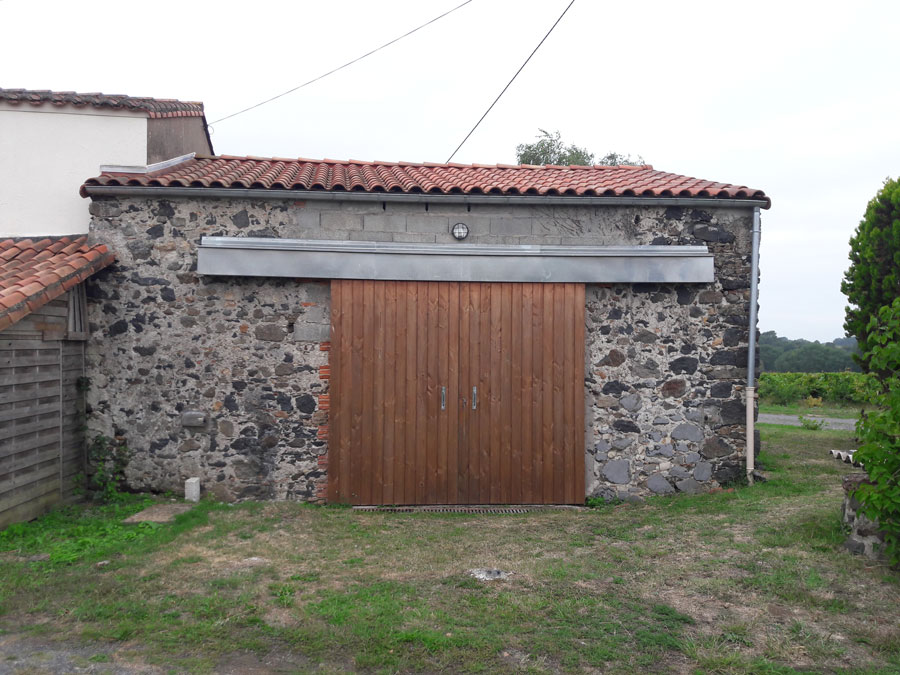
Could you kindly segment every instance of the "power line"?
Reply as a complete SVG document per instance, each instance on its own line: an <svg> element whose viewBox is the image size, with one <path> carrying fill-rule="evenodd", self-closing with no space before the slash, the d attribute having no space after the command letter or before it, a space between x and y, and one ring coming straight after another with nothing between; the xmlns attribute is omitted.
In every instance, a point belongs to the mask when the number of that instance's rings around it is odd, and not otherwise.
<svg viewBox="0 0 900 675"><path fill-rule="evenodd" d="M535 48L493 102L446 161L446 163L449 163L485 118L528 63L565 15L576 0L572 0Z"/></svg>
<svg viewBox="0 0 900 675"><path fill-rule="evenodd" d="M320 80L345 68L409 36L459 9L473 1L474 0L465 0L464 2L425 23L390 41L346 63L315 78L272 97L209 123L211 125L227 120L271 102L296 91Z"/></svg>

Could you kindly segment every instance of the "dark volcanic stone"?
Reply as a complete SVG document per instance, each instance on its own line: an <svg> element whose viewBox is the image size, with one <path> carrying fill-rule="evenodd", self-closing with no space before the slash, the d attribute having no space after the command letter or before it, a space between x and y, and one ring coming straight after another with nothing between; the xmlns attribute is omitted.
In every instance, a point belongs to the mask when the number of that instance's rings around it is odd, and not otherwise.
<svg viewBox="0 0 900 675"><path fill-rule="evenodd" d="M733 386L731 382L715 382L710 389L710 396L714 398L727 398L731 396Z"/></svg>
<svg viewBox="0 0 900 675"><path fill-rule="evenodd" d="M692 478L686 478L683 480L676 482L676 486L679 491L689 494L693 494L699 491L700 485L697 481Z"/></svg>
<svg viewBox="0 0 900 675"><path fill-rule="evenodd" d="M698 365L698 358L684 356L673 360L670 364L670 370L676 374L684 373L688 374L692 374L696 372Z"/></svg>
<svg viewBox="0 0 900 675"><path fill-rule="evenodd" d="M285 338L286 334L285 330L276 324L263 324L255 327L255 335L257 339L264 341L280 342Z"/></svg>
<svg viewBox="0 0 900 675"><path fill-rule="evenodd" d="M626 419L619 419L612 424L613 428L622 433L640 433L640 428L632 420Z"/></svg>
<svg viewBox="0 0 900 675"><path fill-rule="evenodd" d="M708 290L700 293L697 300L702 304L719 304L723 300L723 296L719 291Z"/></svg>
<svg viewBox="0 0 900 675"><path fill-rule="evenodd" d="M605 384L602 389L602 393L608 395L618 396L630 389L627 385L619 381L613 380Z"/></svg>
<svg viewBox="0 0 900 675"><path fill-rule="evenodd" d="M733 482L742 474L743 469L741 464L737 463L722 463L713 473L713 477L721 484L725 484Z"/></svg>
<svg viewBox="0 0 900 675"><path fill-rule="evenodd" d="M664 383L661 388L661 394L665 397L680 397L687 391L687 384L685 380L679 379L675 379L673 380L669 380Z"/></svg>
<svg viewBox="0 0 900 675"><path fill-rule="evenodd" d="M736 356L735 352L727 350L719 350L714 353L710 359L710 365L736 365Z"/></svg>
<svg viewBox="0 0 900 675"><path fill-rule="evenodd" d="M744 405L742 401L738 399L731 399L722 403L721 412L722 423L726 425L739 424L745 421L746 414Z"/></svg>
<svg viewBox="0 0 900 675"><path fill-rule="evenodd" d="M744 331L738 328L730 327L723 332L723 342L725 346L730 347L737 346L744 337Z"/></svg>
<svg viewBox="0 0 900 675"><path fill-rule="evenodd" d="M676 287L677 301L681 305L687 305L692 303L696 297L696 293L690 288L683 286Z"/></svg>
<svg viewBox="0 0 900 675"><path fill-rule="evenodd" d="M672 432L671 436L673 440L681 440L699 442L703 440L703 431L696 425L688 423L679 424Z"/></svg>
<svg viewBox="0 0 900 675"><path fill-rule="evenodd" d="M303 394L295 399L295 405L300 412L309 414L314 412L316 408L316 400L311 394Z"/></svg>
<svg viewBox="0 0 900 675"><path fill-rule="evenodd" d="M128 328L128 323L123 319L116 322L110 325L108 329L108 333L109 337L113 337L127 332Z"/></svg>
<svg viewBox="0 0 900 675"><path fill-rule="evenodd" d="M135 260L147 260L151 255L152 251L152 247L150 243L142 240L135 240L127 243L126 247L132 255Z"/></svg>
<svg viewBox="0 0 900 675"><path fill-rule="evenodd" d="M748 288L748 281L740 278L735 279L720 277L720 282L724 290L728 291L731 290L742 290Z"/></svg>
<svg viewBox="0 0 900 675"><path fill-rule="evenodd" d="M616 349L612 349L598 364L602 366L608 365L609 366L616 367L625 362L626 358L624 353Z"/></svg>
<svg viewBox="0 0 900 675"><path fill-rule="evenodd" d="M238 228L242 229L248 227L250 223L248 213L246 209L244 209L233 215L231 219L234 225Z"/></svg>
<svg viewBox="0 0 900 675"><path fill-rule="evenodd" d="M603 475L606 480L612 483L619 484L627 484L630 479L630 465L628 460L613 460L606 462L603 468Z"/></svg>
<svg viewBox="0 0 900 675"><path fill-rule="evenodd" d="M735 451L722 438L718 437L712 437L705 442L700 452L702 456L708 459L716 458L726 456L731 454Z"/></svg>
<svg viewBox="0 0 900 675"><path fill-rule="evenodd" d="M156 208L151 209L151 211L156 217L172 218L175 214L175 210L169 202L165 200L160 200Z"/></svg>
<svg viewBox="0 0 900 675"><path fill-rule="evenodd" d="M674 488L671 485L661 474L657 473L650 476L647 481L647 487L653 492L657 494L671 494L675 492Z"/></svg>

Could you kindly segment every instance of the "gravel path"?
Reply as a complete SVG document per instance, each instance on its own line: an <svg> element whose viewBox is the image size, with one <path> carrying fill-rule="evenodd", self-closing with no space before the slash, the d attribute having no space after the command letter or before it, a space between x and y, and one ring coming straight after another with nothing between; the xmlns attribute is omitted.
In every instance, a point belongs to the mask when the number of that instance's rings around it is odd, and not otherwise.
<svg viewBox="0 0 900 675"><path fill-rule="evenodd" d="M806 415L808 419L820 420L824 422L823 429L838 430L854 430L857 420L852 418L830 418L811 415ZM798 416L782 414L768 414L760 413L758 419L759 423L786 425L795 426L802 426Z"/></svg>
<svg viewBox="0 0 900 675"><path fill-rule="evenodd" d="M0 675L69 675L75 673L98 675L158 675L183 671L144 663L139 654L131 650L128 643L92 642L81 642L49 640L19 633L0 634ZM238 652L224 655L220 661L211 668L214 675L276 675L317 670L314 663L299 655L275 652L264 654Z"/></svg>

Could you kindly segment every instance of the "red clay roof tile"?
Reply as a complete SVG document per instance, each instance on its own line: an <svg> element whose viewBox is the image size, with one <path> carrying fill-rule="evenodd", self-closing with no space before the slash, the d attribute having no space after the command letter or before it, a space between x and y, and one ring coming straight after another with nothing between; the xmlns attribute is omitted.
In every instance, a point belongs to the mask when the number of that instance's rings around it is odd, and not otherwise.
<svg viewBox="0 0 900 675"><path fill-rule="evenodd" d="M0 242L0 260L3 264L0 268L0 330L3 330L62 294L71 287L112 263L115 257L105 245L88 246L86 235L39 239L36 243L33 239L7 239Z"/></svg>
<svg viewBox="0 0 900 675"><path fill-rule="evenodd" d="M766 207L771 202L762 190L679 175L655 170L650 166L545 166L473 165L394 162L373 162L216 156L195 158L152 174L104 173L85 182L81 194L86 197L89 186L137 186L250 189L261 190L348 191L378 193L536 195L616 197L620 196L746 199L762 201Z"/></svg>
<svg viewBox="0 0 900 675"><path fill-rule="evenodd" d="M152 118L189 117L204 117L204 107L202 102L187 102L171 99L158 99L146 97L135 97L124 95L106 95L98 93L57 92L46 90L4 89L0 88L0 101L15 104L25 104L36 106L47 104L57 106L72 105L78 107L92 106L92 107L133 111L146 113Z"/></svg>

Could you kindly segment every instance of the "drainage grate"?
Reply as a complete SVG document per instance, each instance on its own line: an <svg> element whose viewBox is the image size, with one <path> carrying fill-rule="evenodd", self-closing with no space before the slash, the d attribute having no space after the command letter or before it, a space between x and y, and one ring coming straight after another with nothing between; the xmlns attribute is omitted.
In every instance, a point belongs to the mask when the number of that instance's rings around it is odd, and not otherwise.
<svg viewBox="0 0 900 675"><path fill-rule="evenodd" d="M495 507L491 506L457 506L449 505L447 506L354 506L352 510L362 512L416 513L448 513L471 514L523 514L531 512L547 510L546 507L540 506Z"/></svg>

